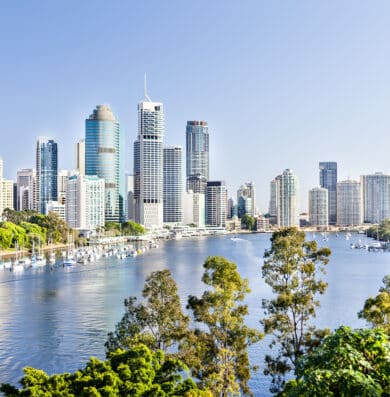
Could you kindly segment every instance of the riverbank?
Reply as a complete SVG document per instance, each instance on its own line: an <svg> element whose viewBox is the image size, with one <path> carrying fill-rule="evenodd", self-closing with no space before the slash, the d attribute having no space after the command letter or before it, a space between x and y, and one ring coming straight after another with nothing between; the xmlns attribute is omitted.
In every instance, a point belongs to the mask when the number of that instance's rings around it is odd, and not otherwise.
<svg viewBox="0 0 390 397"><path fill-rule="evenodd" d="M55 251L68 248L66 244L50 244L46 246L41 248L41 251ZM8 250L0 250L0 260L3 259L9 259L15 256L17 251L15 249L12 249ZM18 254L21 255L29 255L32 251L25 249L21 250L18 250Z"/></svg>

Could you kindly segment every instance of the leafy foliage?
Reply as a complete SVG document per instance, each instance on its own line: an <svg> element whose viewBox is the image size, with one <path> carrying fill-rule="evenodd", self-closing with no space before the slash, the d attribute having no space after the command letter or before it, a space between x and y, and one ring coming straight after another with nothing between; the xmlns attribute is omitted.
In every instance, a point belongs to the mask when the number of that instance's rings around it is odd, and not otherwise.
<svg viewBox="0 0 390 397"><path fill-rule="evenodd" d="M276 356L266 355L266 368L263 373L272 376L271 392L278 392L284 384L284 375L293 370L299 375L297 365L298 359L318 345L323 336L329 332L328 330L319 330L310 324L310 319L315 317L319 301L315 299L316 294L324 294L327 284L317 277L321 273L325 273L324 267L328 262L330 252L328 248L317 249L316 241L305 241L305 234L294 228L285 228L280 231L274 232L271 239L271 248L264 253L265 260L262 269L262 274L265 281L276 295L274 299L264 299L262 305L266 316L261 320L265 333L274 335L269 348L278 348Z"/></svg>
<svg viewBox="0 0 390 397"><path fill-rule="evenodd" d="M114 351L118 348L127 349L137 343L141 342L145 344L153 350L161 349L165 352L176 342L178 342L184 338L187 332L189 320L182 312L180 300L177 290L176 284L171 275L170 271L166 269L164 270L152 272L147 279L142 293L147 302L138 304L137 305L135 296L125 300L125 313L122 319L116 326L114 333L109 333L107 341L105 345L108 353Z"/></svg>
<svg viewBox="0 0 390 397"><path fill-rule="evenodd" d="M385 220L381 222L378 226L374 226L368 229L367 232L367 236L369 237L376 238L374 239L379 238L379 240L386 241L390 241L390 219L385 219Z"/></svg>
<svg viewBox="0 0 390 397"><path fill-rule="evenodd" d="M334 333L326 337L320 346L306 356L301 357L298 364L300 374L299 378L288 382L280 396L286 397L333 396L363 396L367 397L390 396L390 341L389 336L379 329L352 330L348 327L341 327Z"/></svg>
<svg viewBox="0 0 390 397"><path fill-rule="evenodd" d="M379 293L377 296L368 298L365 302L363 310L358 313L358 318L363 318L369 322L374 327L378 327L383 328L390 336L390 275L388 275L383 278L383 286L379 289Z"/></svg>
<svg viewBox="0 0 390 397"><path fill-rule="evenodd" d="M201 324L201 328L190 333L187 341L188 345L182 349L186 352L187 365L190 365L196 377L200 379L203 386L209 388L214 395L223 396L240 395L240 389L246 395L251 395L248 383L250 376L250 365L247 350L248 346L256 342L261 338L261 334L255 330L248 327L244 324L244 319L248 312L247 305L241 304L246 294L250 292L247 280L241 278L235 264L222 257L208 257L204 265L205 271L201 280L209 287L203 294L201 298L190 296L188 306L193 312L195 321Z"/></svg>
<svg viewBox="0 0 390 397"><path fill-rule="evenodd" d="M185 366L181 361L166 357L162 351L153 352L143 345L138 345L127 351L119 350L110 354L108 361L101 361L92 357L84 369L79 370L72 374L65 374L49 376L43 371L32 368L25 368L25 375L21 381L23 389L19 390L10 385L3 384L0 389L6 397L28 396L35 397L45 396L62 397L110 397L123 396L146 397L184 396L189 397L212 397L211 393L199 390L191 378L183 380L182 373L187 370Z"/></svg>
<svg viewBox="0 0 390 397"><path fill-rule="evenodd" d="M248 214L244 214L241 219L241 223L244 228L248 230L254 230L256 226L256 221L254 217Z"/></svg>
<svg viewBox="0 0 390 397"><path fill-rule="evenodd" d="M138 223L132 221L128 221L123 223L122 224L122 234L126 235L135 236L139 236L145 234L145 228L141 225Z"/></svg>

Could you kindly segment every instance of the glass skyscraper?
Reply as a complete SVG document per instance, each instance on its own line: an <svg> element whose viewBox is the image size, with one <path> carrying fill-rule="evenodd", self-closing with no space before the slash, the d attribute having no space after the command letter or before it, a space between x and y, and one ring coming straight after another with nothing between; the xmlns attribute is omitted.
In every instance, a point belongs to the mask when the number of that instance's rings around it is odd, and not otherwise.
<svg viewBox="0 0 390 397"><path fill-rule="evenodd" d="M58 147L56 142L52 138L44 137L38 137L36 149L36 210L43 214L46 214L46 206L49 201L57 201L58 197Z"/></svg>
<svg viewBox="0 0 390 397"><path fill-rule="evenodd" d="M105 180L105 221L121 222L125 220L124 211L124 201L125 193L123 163L123 150L124 146L123 135L121 131L119 123L108 105L98 105L88 119L86 119L85 144L85 175L94 175Z"/></svg>
<svg viewBox="0 0 390 397"><path fill-rule="evenodd" d="M135 220L143 225L147 228L161 228L163 225L163 151L164 121L163 104L146 100L138 103L138 135L137 139L134 143L134 188L135 210Z"/></svg>
<svg viewBox="0 0 390 397"><path fill-rule="evenodd" d="M186 134L186 165L187 191L191 190L195 193L205 193L208 179L209 179L209 135L207 122L203 121L187 121Z"/></svg>
<svg viewBox="0 0 390 397"><path fill-rule="evenodd" d="M328 209L329 225L335 225L337 221L337 162L319 162L319 171L320 187L324 188L328 190Z"/></svg>

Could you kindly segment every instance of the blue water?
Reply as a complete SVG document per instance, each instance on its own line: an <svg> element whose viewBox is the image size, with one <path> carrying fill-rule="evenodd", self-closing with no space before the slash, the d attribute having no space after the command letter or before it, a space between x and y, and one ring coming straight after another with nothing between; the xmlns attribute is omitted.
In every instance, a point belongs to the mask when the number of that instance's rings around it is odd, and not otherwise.
<svg viewBox="0 0 390 397"><path fill-rule="evenodd" d="M139 297L146 277L152 271L169 267L178 285L184 307L188 295L200 295L204 289L201 279L203 271L202 264L208 255L221 255L236 263L242 276L248 278L252 291L247 298L250 314L246 321L249 326L260 328L259 320L263 314L260 300L271 296L269 288L261 278L261 267L264 250L270 246L269 234L242 235L242 240L233 242L228 236L210 237L162 242L159 248L151 250L143 255L121 261L111 258L102 259L94 264L80 265L70 268L58 268L51 272L47 267L40 269L30 269L18 274L0 270L0 382L17 383L23 374L22 370L26 365L40 368L49 373L71 372L83 366L90 356L105 358L104 345L107 333L111 331L122 316L124 298L134 295ZM354 234L349 242L342 236L330 235L327 243L317 236L318 244L331 247L332 254L325 278L329 284L326 294L320 297L321 305L315 321L318 326L334 329L343 324L361 328L365 323L357 318L357 312L361 309L366 298L377 293L383 277L390 272L390 253L369 253L364 250L353 250L348 247L350 243L362 237ZM268 350L268 342L264 340L250 348L251 363L260 366L260 370L253 376L250 384L256 396L268 396L269 379L262 374L264 353Z"/></svg>

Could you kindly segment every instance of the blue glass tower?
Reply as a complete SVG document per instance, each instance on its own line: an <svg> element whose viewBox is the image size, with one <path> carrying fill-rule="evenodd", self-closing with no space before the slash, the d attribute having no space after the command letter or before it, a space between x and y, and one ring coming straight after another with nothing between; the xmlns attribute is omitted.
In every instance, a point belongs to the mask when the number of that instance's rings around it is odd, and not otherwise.
<svg viewBox="0 0 390 397"><path fill-rule="evenodd" d="M37 186L36 184L36 210L43 214L46 214L46 206L48 201L57 201L58 197L58 187L57 183L58 175L58 150L57 143L51 138L43 137L39 137L37 141L36 154Z"/></svg>
<svg viewBox="0 0 390 397"><path fill-rule="evenodd" d="M124 183L123 150L124 145L123 136L119 123L108 105L98 105L90 116L86 121L85 148L85 171L86 175L95 175L105 180L105 221L121 222L125 221L124 210L125 187Z"/></svg>

